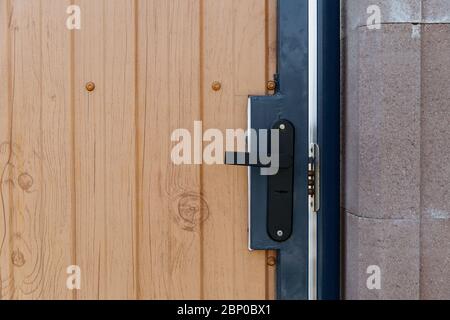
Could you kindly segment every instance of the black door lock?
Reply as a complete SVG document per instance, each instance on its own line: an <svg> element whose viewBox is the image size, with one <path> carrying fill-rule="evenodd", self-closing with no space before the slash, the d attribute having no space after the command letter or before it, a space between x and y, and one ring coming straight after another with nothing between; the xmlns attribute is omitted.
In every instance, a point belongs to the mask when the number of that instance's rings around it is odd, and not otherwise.
<svg viewBox="0 0 450 320"><path fill-rule="evenodd" d="M276 122L272 129L279 131L279 167L276 174L267 176L267 231L271 239L278 242L282 242L286 241L291 237L293 229L293 195L294 173L295 135L295 129L292 123L286 120L281 120ZM265 163L260 159L259 154L227 152L225 156L225 164L230 165L236 165L263 168L268 168L274 165L273 163ZM273 149L269 147L268 150Z"/></svg>

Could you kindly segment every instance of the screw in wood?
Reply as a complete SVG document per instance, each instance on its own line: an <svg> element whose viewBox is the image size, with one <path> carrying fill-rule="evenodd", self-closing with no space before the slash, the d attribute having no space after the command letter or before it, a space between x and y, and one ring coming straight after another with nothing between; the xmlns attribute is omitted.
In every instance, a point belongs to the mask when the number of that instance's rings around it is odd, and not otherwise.
<svg viewBox="0 0 450 320"><path fill-rule="evenodd" d="M277 260L276 257L272 256L269 256L267 259L267 265L272 267L276 265L277 264Z"/></svg>
<svg viewBox="0 0 450 320"><path fill-rule="evenodd" d="M91 92L95 90L95 86L96 87L94 82L88 82L86 85L86 90L89 92Z"/></svg>
<svg viewBox="0 0 450 320"><path fill-rule="evenodd" d="M275 81L271 80L267 82L267 88L269 91L273 91L275 90L277 85Z"/></svg>
<svg viewBox="0 0 450 320"><path fill-rule="evenodd" d="M212 83L212 89L215 91L220 91L222 87L222 84L220 82L216 81Z"/></svg>

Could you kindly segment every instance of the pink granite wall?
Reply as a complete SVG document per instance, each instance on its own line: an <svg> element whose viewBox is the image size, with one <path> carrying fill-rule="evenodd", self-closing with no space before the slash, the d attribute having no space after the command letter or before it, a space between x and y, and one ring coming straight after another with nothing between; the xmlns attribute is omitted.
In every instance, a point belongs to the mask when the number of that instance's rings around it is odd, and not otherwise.
<svg viewBox="0 0 450 320"><path fill-rule="evenodd" d="M350 299L450 299L450 0L342 0L343 28L343 208L345 214L345 298ZM380 6L382 21L381 29L370 30L367 26L367 8L372 5ZM367 268L372 265L381 267L381 290L367 288Z"/></svg>

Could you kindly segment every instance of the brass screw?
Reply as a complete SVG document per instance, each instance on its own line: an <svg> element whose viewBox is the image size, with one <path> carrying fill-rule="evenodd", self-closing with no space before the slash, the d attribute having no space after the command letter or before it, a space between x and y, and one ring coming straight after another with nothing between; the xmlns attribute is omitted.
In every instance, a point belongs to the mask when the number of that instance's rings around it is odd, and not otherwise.
<svg viewBox="0 0 450 320"><path fill-rule="evenodd" d="M267 88L269 91L273 91L275 90L277 85L275 81L271 80L267 82Z"/></svg>
<svg viewBox="0 0 450 320"><path fill-rule="evenodd" d="M222 87L222 84L220 82L216 81L212 83L212 89L215 91L220 91Z"/></svg>
<svg viewBox="0 0 450 320"><path fill-rule="evenodd" d="M94 91L96 86L95 87L95 83L93 82L88 82L86 85L86 90L90 92Z"/></svg>
<svg viewBox="0 0 450 320"><path fill-rule="evenodd" d="M272 256L269 256L267 260L267 265L272 267L276 265L277 264L277 260L276 257Z"/></svg>

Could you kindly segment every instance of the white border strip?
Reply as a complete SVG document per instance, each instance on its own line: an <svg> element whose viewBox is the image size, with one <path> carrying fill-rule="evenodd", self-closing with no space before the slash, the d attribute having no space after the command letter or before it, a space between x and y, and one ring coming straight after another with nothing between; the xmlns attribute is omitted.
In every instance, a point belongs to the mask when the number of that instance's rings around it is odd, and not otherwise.
<svg viewBox="0 0 450 320"><path fill-rule="evenodd" d="M253 251L253 249L251 245L251 231L252 233L251 227L252 223L251 222L251 208L252 210L251 204L252 206L251 199L251 186L252 188L251 181L252 183L251 174L252 169L250 166L248 169L248 247L249 251ZM252 148L252 144L254 143L251 138L252 138L251 131L251 123L252 115L251 111L252 111L251 99L249 96L248 100L247 115L248 116L247 123L248 130L247 145L248 152L251 152Z"/></svg>
<svg viewBox="0 0 450 320"><path fill-rule="evenodd" d="M308 6L309 34L309 144L310 148L309 153L310 157L314 157L314 148L310 147L318 143L317 125L318 99L318 4L318 0L309 0ZM309 210L309 228L308 259L308 294L310 300L317 300L318 296L317 283L317 215L314 211L314 205L308 204Z"/></svg>

